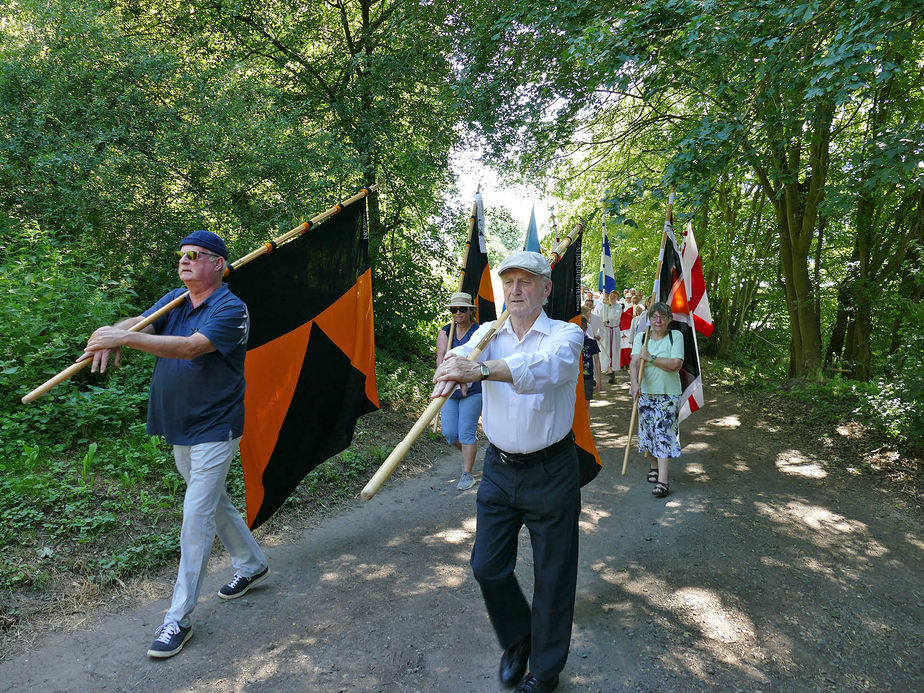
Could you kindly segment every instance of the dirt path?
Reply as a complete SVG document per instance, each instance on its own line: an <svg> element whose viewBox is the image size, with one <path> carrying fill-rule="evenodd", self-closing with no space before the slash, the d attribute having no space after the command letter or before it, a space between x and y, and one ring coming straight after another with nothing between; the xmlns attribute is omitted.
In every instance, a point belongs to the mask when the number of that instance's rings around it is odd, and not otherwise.
<svg viewBox="0 0 924 693"><path fill-rule="evenodd" d="M684 456L673 471L672 496L654 500L644 479L645 463L633 455L628 476L619 476L629 400L620 387L594 403L592 418L605 469L585 490L577 604L571 653L559 691L691 691L708 688L725 691L910 691L923 689L924 602L922 522L918 514L899 506L868 477L837 473L826 461L791 447L793 439L772 431L758 413L741 411L729 397L714 399L684 425ZM372 501L351 508L302 533L300 540L268 549L273 578L240 601L222 603L213 593L229 575L227 559L209 576L194 617L195 636L179 656L154 662L144 655L167 604L163 599L99 621L91 629L48 637L33 650L0 663L0 691L393 691L498 692L496 673L499 651L467 563L474 530L474 491L455 491L458 461L455 452L440 459L427 476L391 483ZM525 589L531 585L528 542L522 534L520 572Z"/></svg>

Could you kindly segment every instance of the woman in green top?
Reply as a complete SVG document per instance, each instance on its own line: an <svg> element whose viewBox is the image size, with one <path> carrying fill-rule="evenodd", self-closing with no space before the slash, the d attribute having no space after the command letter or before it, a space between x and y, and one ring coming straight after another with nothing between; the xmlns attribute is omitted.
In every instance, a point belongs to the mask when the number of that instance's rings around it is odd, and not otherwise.
<svg viewBox="0 0 924 693"><path fill-rule="evenodd" d="M648 451L656 461L656 466L652 466L648 474L648 481L655 484L652 492L657 498L669 495L668 470L670 459L680 456L678 412L682 390L679 372L683 364L684 348L682 333L668 329L672 318L672 311L668 304L659 302L652 305L648 312L651 328L648 343L644 343L645 334L641 329L635 337L630 365L630 387L633 398L641 391L638 402L638 440L639 452ZM646 361L641 386L639 380L640 363Z"/></svg>

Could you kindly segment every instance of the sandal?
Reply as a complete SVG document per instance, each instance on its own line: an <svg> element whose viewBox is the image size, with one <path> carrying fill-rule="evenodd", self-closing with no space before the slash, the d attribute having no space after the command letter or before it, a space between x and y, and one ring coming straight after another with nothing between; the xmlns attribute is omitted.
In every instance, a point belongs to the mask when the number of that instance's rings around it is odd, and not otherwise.
<svg viewBox="0 0 924 693"><path fill-rule="evenodd" d="M668 496L670 492L669 485L668 483L658 481L655 486L652 490L652 494L656 497L661 498Z"/></svg>
<svg viewBox="0 0 924 693"><path fill-rule="evenodd" d="M659 473L657 468L651 468L648 473L647 478L648 483L657 483L658 479Z"/></svg>

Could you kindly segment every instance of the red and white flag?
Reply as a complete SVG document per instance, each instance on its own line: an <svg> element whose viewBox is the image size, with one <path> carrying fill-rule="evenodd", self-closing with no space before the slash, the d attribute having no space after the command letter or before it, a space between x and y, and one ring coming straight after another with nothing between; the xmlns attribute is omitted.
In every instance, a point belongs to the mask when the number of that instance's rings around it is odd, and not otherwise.
<svg viewBox="0 0 924 693"><path fill-rule="evenodd" d="M708 338L713 333L714 327L706 289L702 265L691 224L688 220L684 232L684 243L681 251L683 270L690 313L693 319L695 329Z"/></svg>
<svg viewBox="0 0 924 693"><path fill-rule="evenodd" d="M679 372L682 388L681 403L678 418L680 422L704 405L703 385L692 311L688 298L690 293L686 285L688 283L680 251L676 243L670 221L665 221L664 233L666 238L661 258L661 273L655 280L653 293L657 296L659 301L671 306L673 318L669 329L679 331L684 341L684 353L683 364ZM638 329L643 329L646 325L639 325Z"/></svg>

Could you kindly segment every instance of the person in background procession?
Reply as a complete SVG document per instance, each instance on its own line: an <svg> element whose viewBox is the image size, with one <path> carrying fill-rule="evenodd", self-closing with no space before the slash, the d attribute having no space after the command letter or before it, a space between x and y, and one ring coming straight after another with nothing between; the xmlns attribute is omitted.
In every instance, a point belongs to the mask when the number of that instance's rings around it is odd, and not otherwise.
<svg viewBox="0 0 924 693"><path fill-rule="evenodd" d="M595 303L589 294L581 309L581 313L585 316L588 322L588 327L591 337L598 338L602 329L602 322L595 308Z"/></svg>
<svg viewBox="0 0 924 693"><path fill-rule="evenodd" d="M620 322L623 311L623 306L619 299L617 292L613 291L607 294L601 309L601 326L599 343L601 352L602 371L609 375L608 383L615 383L615 373L620 367Z"/></svg>
<svg viewBox="0 0 924 693"><path fill-rule="evenodd" d="M597 341L589 331L587 318L582 314L581 321L581 326L584 331L582 354L582 375L584 382L585 402L589 417L590 411L590 402L594 393L600 394L602 386L602 374L599 356L600 348Z"/></svg>
<svg viewBox="0 0 924 693"><path fill-rule="evenodd" d="M633 316L630 326L629 338L630 344L634 344L635 338L640 326L644 329L647 312L653 303L653 298L649 295L645 300L643 305L633 305L628 309L633 312Z"/></svg>
<svg viewBox="0 0 924 693"><path fill-rule="evenodd" d="M644 310L644 302L642 293L636 289L632 289L631 298L632 305L640 310L634 310L634 314L637 316L641 310Z"/></svg>
<svg viewBox="0 0 924 693"><path fill-rule="evenodd" d="M456 389L441 409L442 432L448 443L462 452L462 470L457 487L460 490L466 490L473 487L476 483L472 473L477 453L477 427L482 409L482 395L480 382L470 384L465 395L460 389ZM450 324L445 325L438 333L436 367L441 365L448 350L467 343L478 327L475 317L475 308L471 295L464 292L458 292L451 295L447 308L451 313L454 326L452 344L449 343Z"/></svg>
<svg viewBox="0 0 924 693"><path fill-rule="evenodd" d="M630 389L633 399L638 393L638 451L651 453L655 465L649 469L647 480L655 485L651 493L657 497L666 497L670 492L668 476L670 459L679 457L681 453L679 438L679 410L682 387L679 374L684 358L684 345L682 333L669 329L673 312L668 304L659 302L653 304L647 313L652 327L646 344L644 329L639 329L634 342L630 367ZM645 365L641 383L639 377L642 361Z"/></svg>

